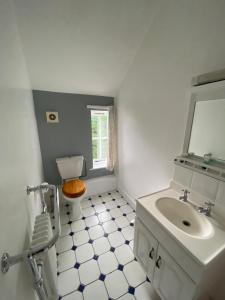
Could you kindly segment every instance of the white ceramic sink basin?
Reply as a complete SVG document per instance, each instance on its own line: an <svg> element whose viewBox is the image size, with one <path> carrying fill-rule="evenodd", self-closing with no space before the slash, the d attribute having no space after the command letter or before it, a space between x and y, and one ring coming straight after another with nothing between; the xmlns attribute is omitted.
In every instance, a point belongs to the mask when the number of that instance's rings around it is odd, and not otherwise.
<svg viewBox="0 0 225 300"><path fill-rule="evenodd" d="M192 236L197 238L204 239L208 238L212 235L214 230L212 225L205 215L200 214L189 204L176 199L167 197L162 197L164 198L159 198L156 202L156 206L162 215L168 219L168 220L185 233Z"/></svg>

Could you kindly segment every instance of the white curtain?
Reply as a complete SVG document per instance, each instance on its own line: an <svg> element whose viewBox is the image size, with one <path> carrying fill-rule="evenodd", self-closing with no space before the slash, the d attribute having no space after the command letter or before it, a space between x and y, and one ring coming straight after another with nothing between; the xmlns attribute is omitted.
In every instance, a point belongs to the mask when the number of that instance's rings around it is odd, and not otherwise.
<svg viewBox="0 0 225 300"><path fill-rule="evenodd" d="M113 171L115 166L117 153L116 152L117 149L116 144L116 123L115 110L113 106L109 108L109 144L107 162L107 168L109 171Z"/></svg>

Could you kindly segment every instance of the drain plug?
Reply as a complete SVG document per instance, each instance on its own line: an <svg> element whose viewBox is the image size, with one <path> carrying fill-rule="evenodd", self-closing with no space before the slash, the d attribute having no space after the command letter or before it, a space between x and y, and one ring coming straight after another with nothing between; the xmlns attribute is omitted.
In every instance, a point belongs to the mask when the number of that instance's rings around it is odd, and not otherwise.
<svg viewBox="0 0 225 300"><path fill-rule="evenodd" d="M189 221L185 220L183 220L182 223L186 226L188 227L192 225L191 224Z"/></svg>

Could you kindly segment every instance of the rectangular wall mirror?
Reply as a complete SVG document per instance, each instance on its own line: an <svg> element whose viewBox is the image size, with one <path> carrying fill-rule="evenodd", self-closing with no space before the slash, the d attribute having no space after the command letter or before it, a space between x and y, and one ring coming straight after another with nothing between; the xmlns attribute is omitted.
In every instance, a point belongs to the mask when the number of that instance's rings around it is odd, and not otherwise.
<svg viewBox="0 0 225 300"><path fill-rule="evenodd" d="M223 81L218 83L208 84L202 87L194 88L192 93L187 126L184 146L183 150L183 154L196 158L202 158L204 161L204 157L212 157L211 164L214 161L224 163L225 165L225 82Z"/></svg>
<svg viewBox="0 0 225 300"><path fill-rule="evenodd" d="M194 153L194 155L202 157L206 154L210 154L214 157L219 160L225 160L225 96L224 99L213 100L197 101L195 107L193 120L188 151L188 153Z"/></svg>

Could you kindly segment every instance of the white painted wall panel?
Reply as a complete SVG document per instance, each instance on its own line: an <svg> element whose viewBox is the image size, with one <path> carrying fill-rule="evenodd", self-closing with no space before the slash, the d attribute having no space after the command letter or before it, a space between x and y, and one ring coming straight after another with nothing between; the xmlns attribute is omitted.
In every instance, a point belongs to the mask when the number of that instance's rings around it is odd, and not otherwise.
<svg viewBox="0 0 225 300"><path fill-rule="evenodd" d="M156 15L152 25L120 89L117 97L118 111L118 152L119 156L118 177L119 190L126 192L135 198L148 194L168 186L173 174L173 159L182 152L183 143L190 98L189 91L192 76L220 69L225 66L225 40L223 39L225 24L223 13L225 9L225 2L221 0L214 1L208 0L191 1L181 0L162 1L161 6Z"/></svg>
<svg viewBox="0 0 225 300"><path fill-rule="evenodd" d="M0 179L0 254L7 250L11 255L20 254L24 248L28 246L29 237L32 226L34 215L38 212L40 207L38 198L32 195L28 197L26 195L26 185L30 184L33 185L42 182L42 169L40 152L31 89L25 63L12 4L10 0L3 0L0 4L0 64L1 68L0 79ZM10 269L8 273L4 275L0 271L0 296L1 300L31 300L36 299L29 274L24 264L20 263Z"/></svg>
<svg viewBox="0 0 225 300"><path fill-rule="evenodd" d="M125 0L121 1L103 0L48 0L42 1L30 0L15 1L16 5L19 24L24 44L25 53L33 89L40 90L98 95L113 96L117 93L119 87L149 27L155 7L156 0Z"/></svg>

